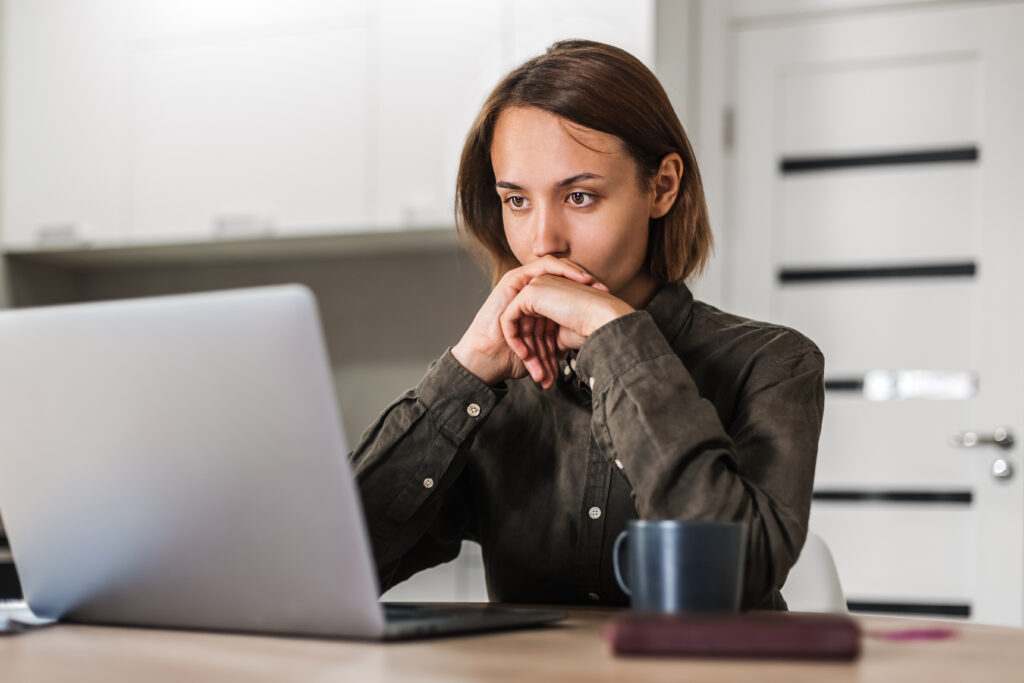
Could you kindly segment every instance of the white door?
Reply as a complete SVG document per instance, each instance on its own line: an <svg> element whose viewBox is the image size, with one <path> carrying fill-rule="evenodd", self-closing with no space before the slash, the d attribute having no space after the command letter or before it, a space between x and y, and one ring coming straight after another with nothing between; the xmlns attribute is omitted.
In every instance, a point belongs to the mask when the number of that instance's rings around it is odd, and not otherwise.
<svg viewBox="0 0 1024 683"><path fill-rule="evenodd" d="M1024 614L1024 476L1020 441L1024 436L1024 361L1021 354L1024 225L1024 4L917 8L738 27L734 174L731 195L734 212L729 299L738 313L791 325L816 340L826 356L826 410L810 524L831 545L850 605L865 610L962 616L985 622L1021 625ZM1011 438L988 444L1001 427Z"/></svg>

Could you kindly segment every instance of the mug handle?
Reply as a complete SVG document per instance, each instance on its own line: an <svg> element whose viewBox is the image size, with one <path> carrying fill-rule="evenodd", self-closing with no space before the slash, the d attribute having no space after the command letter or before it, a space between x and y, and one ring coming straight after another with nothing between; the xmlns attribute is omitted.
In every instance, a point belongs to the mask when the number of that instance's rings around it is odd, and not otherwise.
<svg viewBox="0 0 1024 683"><path fill-rule="evenodd" d="M631 597L632 593L623 578L620 568L620 561L619 563L621 545L627 539L627 531L623 530L617 537L613 547L613 567L616 580L619 585L626 594Z"/></svg>

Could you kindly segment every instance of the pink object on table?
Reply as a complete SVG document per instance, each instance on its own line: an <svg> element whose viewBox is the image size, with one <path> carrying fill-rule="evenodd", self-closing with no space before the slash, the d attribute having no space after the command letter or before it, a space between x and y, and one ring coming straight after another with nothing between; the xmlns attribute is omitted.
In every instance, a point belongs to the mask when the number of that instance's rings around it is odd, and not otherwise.
<svg viewBox="0 0 1024 683"><path fill-rule="evenodd" d="M901 629L885 631L879 631L869 632L869 635L883 640L896 641L939 640L951 638L958 635L958 631L950 628L913 628L911 629Z"/></svg>

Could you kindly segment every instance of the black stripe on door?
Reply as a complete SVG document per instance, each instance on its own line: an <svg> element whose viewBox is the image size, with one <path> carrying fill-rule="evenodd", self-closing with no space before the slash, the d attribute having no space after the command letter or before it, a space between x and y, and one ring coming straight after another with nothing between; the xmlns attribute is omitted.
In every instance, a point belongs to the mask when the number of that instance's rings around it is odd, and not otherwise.
<svg viewBox="0 0 1024 683"><path fill-rule="evenodd" d="M878 154L804 156L783 157L779 163L779 170L784 174L802 173L826 170L916 164L960 162L975 162L981 157L977 146L960 147L934 150L897 152Z"/></svg>
<svg viewBox="0 0 1024 683"><path fill-rule="evenodd" d="M973 495L971 491L923 491L889 490L815 490L812 495L814 501L844 502L869 502L874 503L883 502L941 504L971 504L973 500Z"/></svg>
<svg viewBox="0 0 1024 683"><path fill-rule="evenodd" d="M914 603L848 600L847 605L850 612L864 612L958 617L969 618L971 613L971 605L952 603Z"/></svg>
<svg viewBox="0 0 1024 683"><path fill-rule="evenodd" d="M853 267L795 268L781 268L777 277L781 284L788 284L830 281L933 277L974 277L977 273L977 265L973 262L901 266L900 265Z"/></svg>
<svg viewBox="0 0 1024 683"><path fill-rule="evenodd" d="M834 378L824 380L824 387L827 392L855 392L859 393L863 391L864 385L864 380L860 378Z"/></svg>

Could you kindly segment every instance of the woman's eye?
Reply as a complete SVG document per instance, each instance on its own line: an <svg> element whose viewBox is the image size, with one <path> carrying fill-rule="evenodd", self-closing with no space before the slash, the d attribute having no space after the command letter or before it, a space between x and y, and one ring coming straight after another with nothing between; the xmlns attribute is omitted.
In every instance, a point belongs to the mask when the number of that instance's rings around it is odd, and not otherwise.
<svg viewBox="0 0 1024 683"><path fill-rule="evenodd" d="M514 195L509 197L505 200L515 209L521 209L525 204L525 198L518 196Z"/></svg>
<svg viewBox="0 0 1024 683"><path fill-rule="evenodd" d="M576 208L587 206L593 202L594 195L584 192L572 192L568 197L570 203Z"/></svg>

